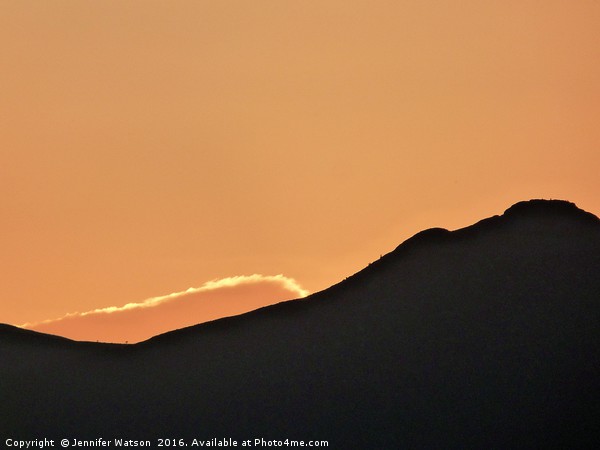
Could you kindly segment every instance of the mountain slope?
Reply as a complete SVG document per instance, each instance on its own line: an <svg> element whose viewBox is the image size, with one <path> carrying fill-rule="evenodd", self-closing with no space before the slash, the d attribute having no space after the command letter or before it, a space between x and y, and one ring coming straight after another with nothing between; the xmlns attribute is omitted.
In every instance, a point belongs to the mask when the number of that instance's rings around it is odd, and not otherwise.
<svg viewBox="0 0 600 450"><path fill-rule="evenodd" d="M75 342L5 327L0 328L0 431L19 438L54 437L151 439L155 438L316 439L328 439L330 448L539 448L563 443L571 448L597 445L600 383L600 220L564 201L530 201L515 205L503 214L455 232L438 229L421 232L347 280L305 299L283 303L238 316L167 333L136 345L113 345Z"/></svg>

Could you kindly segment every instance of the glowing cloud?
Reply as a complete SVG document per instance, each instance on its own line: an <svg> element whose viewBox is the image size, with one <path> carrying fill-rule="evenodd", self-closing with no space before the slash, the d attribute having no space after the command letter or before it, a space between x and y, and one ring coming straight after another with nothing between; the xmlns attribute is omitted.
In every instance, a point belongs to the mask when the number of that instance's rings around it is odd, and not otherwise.
<svg viewBox="0 0 600 450"><path fill-rule="evenodd" d="M112 306L85 312L70 313L60 318L33 324L29 323L21 325L22 327L79 340L110 342L138 342L164 332L228 316L237 315L267 305L294 298L307 296L309 292L305 290L293 279L280 275L269 276L255 274L248 276L238 276L209 281L197 288L190 288L185 291L150 298L138 303L129 303L122 306Z"/></svg>

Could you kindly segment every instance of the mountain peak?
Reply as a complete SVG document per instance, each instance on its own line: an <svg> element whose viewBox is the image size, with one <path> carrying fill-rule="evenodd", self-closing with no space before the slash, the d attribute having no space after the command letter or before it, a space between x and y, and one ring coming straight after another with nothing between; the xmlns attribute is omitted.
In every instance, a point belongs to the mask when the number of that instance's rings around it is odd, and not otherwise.
<svg viewBox="0 0 600 450"><path fill-rule="evenodd" d="M581 209L574 203L565 200L545 199L534 199L526 201L522 201L513 205L504 212L503 216L508 217L556 216L571 217L578 217L586 220L593 221L597 223L600 219L594 215Z"/></svg>
<svg viewBox="0 0 600 450"><path fill-rule="evenodd" d="M489 230L507 223L524 221L532 224L554 224L568 222L580 222L595 225L600 224L600 219L593 214L581 209L574 203L563 200L532 199L518 202L506 209L502 215L497 215L483 219L471 225L452 231L437 227L424 230L417 233L399 245L393 253L397 253L425 243L436 244L458 236L467 237L485 230Z"/></svg>

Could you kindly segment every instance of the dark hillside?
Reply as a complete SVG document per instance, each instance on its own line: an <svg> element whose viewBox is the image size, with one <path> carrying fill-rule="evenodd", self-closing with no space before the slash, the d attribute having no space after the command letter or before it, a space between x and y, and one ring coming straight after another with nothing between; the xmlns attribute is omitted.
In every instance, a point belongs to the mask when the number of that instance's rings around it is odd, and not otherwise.
<svg viewBox="0 0 600 450"><path fill-rule="evenodd" d="M73 437L93 439L210 438L329 440L329 448L549 448L596 448L600 443L597 421L600 411L600 220L569 203L556 201L532 201L517 204L500 215L454 232L438 229L424 231L343 282L307 298L267 307L247 314L170 332L139 344L127 346L80 343L3 326L0 333L0 438Z"/></svg>

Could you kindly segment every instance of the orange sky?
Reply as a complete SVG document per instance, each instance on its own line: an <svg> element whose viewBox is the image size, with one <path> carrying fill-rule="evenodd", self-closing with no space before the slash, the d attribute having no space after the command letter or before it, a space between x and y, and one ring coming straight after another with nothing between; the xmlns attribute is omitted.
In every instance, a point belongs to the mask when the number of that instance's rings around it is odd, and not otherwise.
<svg viewBox="0 0 600 450"><path fill-rule="evenodd" d="M421 229L436 226L454 229L502 211L516 201L536 197L569 199L590 212L600 215L600 30L599 1L280 1L74 1L16 1L0 3L0 249L3 294L0 304L0 323L24 324L145 300L239 274L286 275L311 292L322 289L352 274Z"/></svg>

